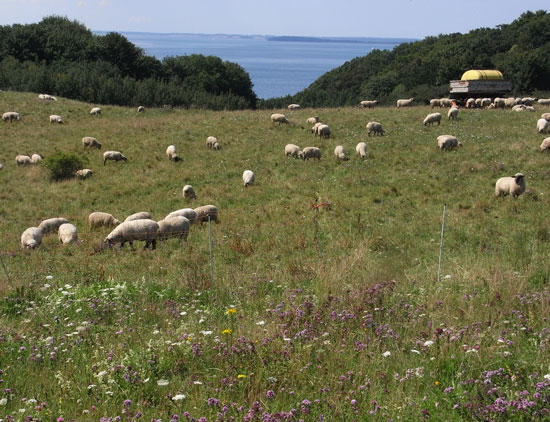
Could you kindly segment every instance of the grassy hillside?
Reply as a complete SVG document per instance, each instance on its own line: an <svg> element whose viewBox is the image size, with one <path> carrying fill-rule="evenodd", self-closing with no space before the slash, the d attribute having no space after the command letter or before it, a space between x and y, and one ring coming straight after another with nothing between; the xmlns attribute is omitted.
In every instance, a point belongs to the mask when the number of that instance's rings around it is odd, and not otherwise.
<svg viewBox="0 0 550 422"><path fill-rule="evenodd" d="M54 103L39 102L36 94L0 92L0 111L19 111L21 122L0 124L0 253L4 267L0 267L0 419L109 421L142 419L230 421L335 420L418 420L430 416L436 420L531 420L544 417L550 407L550 361L548 342L550 223L547 217L550 174L547 155L537 151L544 136L536 133L536 119L549 107L519 114L508 110L461 110L459 122L443 121L440 127L424 127L421 120L431 111L428 107L360 109L350 108L285 111L292 125L272 126L268 111L219 112L148 109L143 115L130 108L103 106L101 117L89 116L90 105L64 99ZM87 217L91 211L108 211L121 220L134 212L147 210L158 220L175 209L213 203L219 208L221 224L213 224L213 280L210 274L208 225L193 226L187 243L171 239L154 250L99 247L109 230L88 232ZM43 166L16 167L16 154L51 155L57 151L74 152L86 158L94 174L89 180L51 182ZM55 235L47 235L38 251L20 250L19 239L23 230L53 216L65 216L79 228L80 244L61 247ZM493 197L496 178L524 172L529 191L518 199ZM286 143L322 148L321 162L288 159L282 154ZM304 120L313 114L331 126L333 138L316 140ZM465 147L453 152L439 152L435 138L442 133L456 135ZM447 203L447 217L441 281L436 281L442 208ZM102 151L122 150L130 161L103 165ZM383 123L387 135L367 138L365 125L370 119ZM83 150L81 137L94 136L104 145L101 151ZM256 172L256 184L245 189L240 178L245 168ZM367 140L369 157L363 162L354 152L356 143ZM184 200L180 191L185 184L194 185L198 200ZM332 150L343 144L351 160L338 163ZM164 152L172 143L184 161L169 162ZM215 135L223 147L219 152L206 149L205 139ZM48 115L60 114L67 124L49 125Z"/></svg>

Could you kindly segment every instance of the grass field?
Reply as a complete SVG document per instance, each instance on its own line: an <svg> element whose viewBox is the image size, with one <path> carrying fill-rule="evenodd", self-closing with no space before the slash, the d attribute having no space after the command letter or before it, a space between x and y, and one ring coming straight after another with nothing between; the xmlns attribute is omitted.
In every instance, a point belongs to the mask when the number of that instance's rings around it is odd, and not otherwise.
<svg viewBox="0 0 550 422"><path fill-rule="evenodd" d="M0 124L0 258L0 421L45 421L266 421L461 420L543 420L550 417L550 281L549 156L538 151L544 136L536 132L536 119L550 108L537 107L536 113L501 110L460 110L459 121L424 128L421 121L432 110L427 107L361 109L357 108L285 110L291 125L271 125L269 111L222 112L150 109L139 115L135 109L103 106L100 118L88 115L92 105L64 99L42 103L36 94L0 92L0 111L19 111L22 121ZM92 211L105 211L122 220L131 213L148 210L157 221L173 210L214 203L220 211L220 224L211 224L213 261L209 251L209 226L193 225L187 242L171 239L151 251L136 243L133 248L101 248L109 229L89 232L86 218ZM56 151L74 152L84 157L94 173L90 179L51 182L44 165L16 167L16 154L52 156ZM61 246L55 234L46 235L39 250L20 249L20 233L48 217L66 217L79 228L79 245ZM519 172L525 173L528 192L518 198L494 198L495 180ZM286 158L283 153L286 143L322 148L321 161ZM304 121L315 114L331 127L333 136L327 140L316 139ZM437 149L437 135L454 134L465 146L445 153ZM443 205L447 206L441 281L436 280ZM382 123L387 135L367 138L365 124L372 119ZM103 165L103 151L121 150L129 161ZM104 147L99 151L83 149L80 138L94 135ZM256 183L244 189L240 175L248 168L256 173ZM345 146L351 160L340 163L332 153L336 144ZM166 146L174 144L183 160L175 164L165 157ZM186 183L194 186L198 200L185 200L180 192ZM368 158L363 161L354 152L359 141L368 142ZM223 149L207 150L205 140L216 135ZM61 114L66 124L49 125L49 114Z"/></svg>

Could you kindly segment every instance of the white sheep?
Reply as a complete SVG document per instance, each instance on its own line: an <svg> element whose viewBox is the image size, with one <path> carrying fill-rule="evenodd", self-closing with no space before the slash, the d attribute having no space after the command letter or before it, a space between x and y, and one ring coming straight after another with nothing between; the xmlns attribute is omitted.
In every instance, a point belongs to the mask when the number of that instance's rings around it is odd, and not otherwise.
<svg viewBox="0 0 550 422"><path fill-rule="evenodd" d="M442 98L441 97L440 102L441 107L449 108L452 107L452 100L448 98Z"/></svg>
<svg viewBox="0 0 550 422"><path fill-rule="evenodd" d="M16 162L18 166L25 165L31 165L32 163L32 158L26 155L17 155L15 159Z"/></svg>
<svg viewBox="0 0 550 422"><path fill-rule="evenodd" d="M319 116L313 116L315 117L311 117L306 120L306 123L309 124L314 124L320 121L319 118Z"/></svg>
<svg viewBox="0 0 550 422"><path fill-rule="evenodd" d="M177 162L181 160L181 158L177 155L176 151L176 147L173 145L169 145L166 150L166 154L169 160Z"/></svg>
<svg viewBox="0 0 550 422"><path fill-rule="evenodd" d="M515 105L517 104L516 101L516 99L512 97L509 97L504 99L504 107L507 108L511 108Z"/></svg>
<svg viewBox="0 0 550 422"><path fill-rule="evenodd" d="M60 225L58 231L58 238L62 244L71 244L77 242L78 238L78 231L76 227L72 224L68 223L63 223L65 224Z"/></svg>
<svg viewBox="0 0 550 422"><path fill-rule="evenodd" d="M33 164L37 164L41 162L43 158L41 155L37 154L32 154L31 156L31 160Z"/></svg>
<svg viewBox="0 0 550 422"><path fill-rule="evenodd" d="M255 175L253 171L249 170L245 170L242 176L244 188L254 183L255 179Z"/></svg>
<svg viewBox="0 0 550 422"><path fill-rule="evenodd" d="M296 145L292 144L286 144L284 152L285 152L285 156L292 156L296 158L298 158L300 151L300 147Z"/></svg>
<svg viewBox="0 0 550 422"><path fill-rule="evenodd" d="M440 99L430 99L429 103L432 109L436 107L441 107L441 103Z"/></svg>
<svg viewBox="0 0 550 422"><path fill-rule="evenodd" d="M185 208L183 209L177 210L170 213L164 218L167 219L178 216L182 216L188 219L190 222L192 224L196 222L198 217L197 212L193 209L189 208Z"/></svg>
<svg viewBox="0 0 550 422"><path fill-rule="evenodd" d="M542 152L550 150L550 137L548 137L543 140L540 146L541 153Z"/></svg>
<svg viewBox="0 0 550 422"><path fill-rule="evenodd" d="M218 208L213 205L205 205L194 209L197 215L196 222L201 222L201 226L203 222L208 222L208 218L210 217L210 221L214 221L219 224L218 213Z"/></svg>
<svg viewBox="0 0 550 422"><path fill-rule="evenodd" d="M455 148L456 147L461 147L462 145L455 136L449 135L441 135L437 137L437 139L438 147L442 150L450 150Z"/></svg>
<svg viewBox="0 0 550 422"><path fill-rule="evenodd" d="M541 116L541 118L546 120L549 121L550 121L550 113L543 113Z"/></svg>
<svg viewBox="0 0 550 422"><path fill-rule="evenodd" d="M21 238L21 247L24 248L34 249L40 246L42 239L42 232L39 228L35 227L29 227L22 233Z"/></svg>
<svg viewBox="0 0 550 422"><path fill-rule="evenodd" d="M323 125L324 124L320 122L316 122L312 128L311 129L311 133L313 133L316 137L318 134L318 130L319 126Z"/></svg>
<svg viewBox="0 0 550 422"><path fill-rule="evenodd" d="M497 197L509 195L516 198L524 192L526 187L523 173L517 173L512 177L503 177L498 179L495 185L495 194Z"/></svg>
<svg viewBox="0 0 550 422"><path fill-rule="evenodd" d="M111 227L119 225L121 222L112 215L108 213L102 212L93 212L88 216L89 229L92 230L98 227Z"/></svg>
<svg viewBox="0 0 550 422"><path fill-rule="evenodd" d="M123 222L116 227L104 240L104 243L111 245L116 243L120 243L121 249L127 241L133 247L133 241L145 241L145 248L151 246L154 250L156 247L156 241L159 235L159 226L155 221L148 219L143 219L137 220Z"/></svg>
<svg viewBox="0 0 550 422"><path fill-rule="evenodd" d="M482 98L481 101L480 106L481 108L485 108L489 107L492 103L492 102L491 98Z"/></svg>
<svg viewBox="0 0 550 422"><path fill-rule="evenodd" d="M311 158L315 158L320 161L322 154L320 149L316 147L306 147L299 153L299 157L303 159L304 160L308 160Z"/></svg>
<svg viewBox="0 0 550 422"><path fill-rule="evenodd" d="M360 107L365 108L369 108L369 109L376 106L378 102L376 101L378 100L364 100L360 102Z"/></svg>
<svg viewBox="0 0 550 422"><path fill-rule="evenodd" d="M474 108L475 106L475 99L473 98L468 98L465 105L466 108Z"/></svg>
<svg viewBox="0 0 550 422"><path fill-rule="evenodd" d="M97 107L93 107L90 112L90 115L101 115L101 108Z"/></svg>
<svg viewBox="0 0 550 422"><path fill-rule="evenodd" d="M549 133L550 131L550 122L545 119L542 118L537 120L537 129L538 133Z"/></svg>
<svg viewBox="0 0 550 422"><path fill-rule="evenodd" d="M185 185L182 190L182 194L184 198L193 199L197 199L196 194L192 185Z"/></svg>
<svg viewBox="0 0 550 422"><path fill-rule="evenodd" d="M91 176L93 173L94 172L90 169L80 169L75 172L75 176L80 179L85 179L91 177Z"/></svg>
<svg viewBox="0 0 550 422"><path fill-rule="evenodd" d="M38 96L40 100L57 101L57 98L48 94L39 94L39 96Z"/></svg>
<svg viewBox="0 0 550 422"><path fill-rule="evenodd" d="M522 104L517 104L512 107L512 111L518 112L522 112L526 110L526 106L525 106Z"/></svg>
<svg viewBox="0 0 550 422"><path fill-rule="evenodd" d="M63 122L61 116L57 115L50 115L49 118L50 124L55 123L62 124Z"/></svg>
<svg viewBox="0 0 550 422"><path fill-rule="evenodd" d="M482 98L476 98L474 102L476 107L480 108L481 106Z"/></svg>
<svg viewBox="0 0 550 422"><path fill-rule="evenodd" d="M271 119L272 123L278 123L279 125L284 124L288 124L290 123L286 116L283 114L277 113L275 113L271 115Z"/></svg>
<svg viewBox="0 0 550 422"><path fill-rule="evenodd" d="M534 107L532 106L525 106L525 110L527 111L534 112L536 111Z"/></svg>
<svg viewBox="0 0 550 422"><path fill-rule="evenodd" d="M169 238L177 237L181 237L186 242L189 233L190 225L190 221L186 217L180 216L176 216L168 218L158 221L157 223L159 227L159 233L158 240L165 240Z"/></svg>
<svg viewBox="0 0 550 422"><path fill-rule="evenodd" d="M138 106L137 111L139 113L143 113L145 111L145 107L143 106Z"/></svg>
<svg viewBox="0 0 550 422"><path fill-rule="evenodd" d="M111 160L117 162L122 160L123 161L127 161L127 159L121 152L117 151L107 151L103 153L104 162L104 166L107 160Z"/></svg>
<svg viewBox="0 0 550 422"><path fill-rule="evenodd" d="M496 97L498 98L494 98L493 102L494 108L505 108L506 104L506 102L504 98L502 98Z"/></svg>
<svg viewBox="0 0 550 422"><path fill-rule="evenodd" d="M123 222L132 221L144 219L151 219L151 215L149 212L141 211L143 212L139 212L129 215Z"/></svg>
<svg viewBox="0 0 550 422"><path fill-rule="evenodd" d="M423 121L424 126L427 126L428 124L432 125L437 122L437 123L439 127L441 120L442 116L441 113L437 112L436 113L432 113L427 115L425 119Z"/></svg>
<svg viewBox="0 0 550 422"><path fill-rule="evenodd" d="M540 99L536 102L538 102L538 104L547 106L550 105L550 99Z"/></svg>
<svg viewBox="0 0 550 422"><path fill-rule="evenodd" d="M357 154L359 154L362 159L366 158L367 152L367 144L364 142L359 142L356 146L356 150Z"/></svg>
<svg viewBox="0 0 550 422"><path fill-rule="evenodd" d="M98 142L96 138L88 136L84 136L86 137L83 137L81 142L84 147L91 147L99 149L101 149L101 143Z"/></svg>
<svg viewBox="0 0 550 422"><path fill-rule="evenodd" d="M2 163L0 163L0 170L3 170L4 167Z"/></svg>
<svg viewBox="0 0 550 422"><path fill-rule="evenodd" d="M7 112L3 113L2 118L3 121L12 123L11 122L20 120L20 116L19 113L13 111L11 112Z"/></svg>
<svg viewBox="0 0 550 422"><path fill-rule="evenodd" d="M402 107L406 107L411 106L414 100L414 98L411 98L407 99L398 99L396 103L397 107L398 108Z"/></svg>
<svg viewBox="0 0 550 422"><path fill-rule="evenodd" d="M219 150L219 142L216 137L212 136L208 136L206 142L206 144L207 148Z"/></svg>
<svg viewBox="0 0 550 422"><path fill-rule="evenodd" d="M42 221L38 226L38 227L44 235L57 231L59 227L63 224L70 223L68 222L70 221L65 218L59 217L53 217L55 218L50 218Z"/></svg>
<svg viewBox="0 0 550 422"><path fill-rule="evenodd" d="M370 121L366 126L367 131L367 135L370 136L372 132L374 135L372 136L380 135L380 136L384 135L384 131L381 123L373 121Z"/></svg>
<svg viewBox="0 0 550 422"><path fill-rule="evenodd" d="M322 124L317 127L317 134L318 134L320 138L324 138L325 139L330 138L331 131L330 130L329 126L325 124Z"/></svg>
<svg viewBox="0 0 550 422"><path fill-rule="evenodd" d="M453 107L449 109L448 114L448 119L451 120L457 120L458 118L459 110L457 107Z"/></svg>
<svg viewBox="0 0 550 422"><path fill-rule="evenodd" d="M335 147L334 153L336 157L340 160L345 161L349 160L349 157L347 157L343 146L339 145Z"/></svg>
<svg viewBox="0 0 550 422"><path fill-rule="evenodd" d="M301 109L301 106L297 104L291 104L286 107L290 110L296 110Z"/></svg>

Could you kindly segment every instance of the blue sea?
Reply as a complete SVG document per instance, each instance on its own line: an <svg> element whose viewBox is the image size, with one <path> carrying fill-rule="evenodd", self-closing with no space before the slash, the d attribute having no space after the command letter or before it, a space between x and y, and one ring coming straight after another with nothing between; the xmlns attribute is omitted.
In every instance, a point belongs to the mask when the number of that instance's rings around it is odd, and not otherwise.
<svg viewBox="0 0 550 422"><path fill-rule="evenodd" d="M275 41L268 36L225 35L171 34L122 32L132 43L144 49L147 55L152 55L159 59L169 56L188 55L192 54L215 55L224 60L238 63L249 73L256 93L259 98L270 98L294 94L306 88L323 74L356 57L364 56L374 49L391 49L402 42L415 41L410 39L366 38L314 38L290 37Z"/></svg>

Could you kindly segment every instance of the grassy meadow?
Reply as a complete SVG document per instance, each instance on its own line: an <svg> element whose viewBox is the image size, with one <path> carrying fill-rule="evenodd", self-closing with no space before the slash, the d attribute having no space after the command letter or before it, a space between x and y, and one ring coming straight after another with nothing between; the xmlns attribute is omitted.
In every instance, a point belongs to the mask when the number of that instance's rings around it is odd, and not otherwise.
<svg viewBox="0 0 550 422"><path fill-rule="evenodd" d="M305 421L421 420L470 421L544 420L550 417L550 218L550 157L538 151L544 136L536 132L536 120L550 108L538 107L536 113L505 110L460 110L459 121L447 121L445 109L441 126L423 127L422 122L430 107L360 109L356 108L283 110L291 125L271 125L270 111L225 111L147 109L142 115L130 108L102 106L102 116L89 116L92 105L60 98L58 102L41 102L36 94L0 92L0 112L19 111L22 120L0 126L0 258L0 422L29 421ZM120 220L137 211L149 211L157 221L173 210L209 204L218 206L220 224L212 224L213 278L209 253L209 226L192 225L187 243L172 238L151 251L137 241L132 248L104 248L100 245L110 229L89 232L86 218L92 211L108 211ZM38 153L47 158L57 151L74 152L85 158L94 175L86 180L50 181L45 166L16 166L15 155ZM79 245L60 245L56 234L46 235L37 251L20 249L20 234L45 218L66 217L79 229ZM518 172L525 174L528 191L517 199L493 197L495 180ZM283 156L286 143L322 148L323 159L303 161ZM326 141L314 137L304 120L315 115L330 126L333 136ZM445 153L437 149L437 135L454 134L465 146ZM436 280L443 205L447 206L441 281ZM382 122L387 135L367 138L365 126L370 119ZM129 161L103 165L102 152L119 149ZM83 149L81 137L94 136L104 145L100 151ZM257 183L244 189L241 176L246 168L255 171ZM336 145L344 145L351 160L340 163L332 153ZM170 162L165 155L167 145L175 145L182 162ZM209 135L218 137L222 150L208 150L204 143ZM361 160L354 150L359 141L367 141L367 160ZM199 199L183 199L183 185L192 184ZM61 114L66 124L49 125L49 114Z"/></svg>

